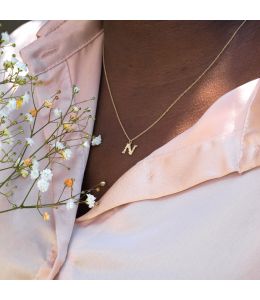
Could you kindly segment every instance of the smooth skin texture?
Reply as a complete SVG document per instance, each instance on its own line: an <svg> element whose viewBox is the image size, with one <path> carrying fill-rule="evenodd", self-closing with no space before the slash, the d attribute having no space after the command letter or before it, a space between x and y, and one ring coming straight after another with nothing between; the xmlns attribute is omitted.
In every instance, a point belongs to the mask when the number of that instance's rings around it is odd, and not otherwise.
<svg viewBox="0 0 260 300"><path fill-rule="evenodd" d="M197 78L212 61L220 51L242 21L103 21L104 35L106 66L112 92L119 114L129 136L134 137L156 120L173 101L181 93ZM155 150L192 126L202 115L219 97L236 87L259 76L260 70L260 21L247 21L218 61L200 81L184 96L180 100L162 120L144 135L135 141L138 147L132 156L121 154L127 141L116 118L106 84L103 69L102 73L94 132L95 135L101 134L103 139L102 145L91 149L83 182L82 189L94 186L103 179L108 183L97 195L97 200L108 190L119 177L135 164ZM78 210L77 218L88 211L87 205L81 205Z"/></svg>

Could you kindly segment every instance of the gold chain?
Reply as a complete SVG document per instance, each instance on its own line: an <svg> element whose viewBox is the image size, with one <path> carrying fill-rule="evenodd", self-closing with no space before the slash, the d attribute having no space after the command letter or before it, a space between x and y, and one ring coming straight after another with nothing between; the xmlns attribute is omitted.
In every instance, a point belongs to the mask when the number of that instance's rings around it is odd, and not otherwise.
<svg viewBox="0 0 260 300"><path fill-rule="evenodd" d="M132 142L140 137L147 132L161 120L170 110L195 84L200 80L215 63L231 42L234 38L243 25L244 25L246 21L245 19L238 27L216 57L203 72L199 75L195 81L183 91L157 119L149 126L133 138L130 138L126 131L126 130L121 120L117 109L113 98L110 86L108 79L107 72L105 64L104 43L103 44L103 53L102 55L104 72L108 89L110 95L111 101L113 106L119 123L128 141L122 153L126 153L126 150L128 150L128 155L132 155L134 151L137 147L135 144L132 148L131 146Z"/></svg>

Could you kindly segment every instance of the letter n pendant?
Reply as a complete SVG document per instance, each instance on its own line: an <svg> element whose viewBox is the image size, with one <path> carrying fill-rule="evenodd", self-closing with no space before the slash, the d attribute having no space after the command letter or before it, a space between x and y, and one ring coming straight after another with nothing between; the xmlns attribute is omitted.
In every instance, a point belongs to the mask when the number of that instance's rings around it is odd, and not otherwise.
<svg viewBox="0 0 260 300"><path fill-rule="evenodd" d="M132 141L129 141L126 145L123 151L122 150L122 154L125 154L126 152L127 151L129 155L132 155L137 147L139 146L137 145L133 145L132 147Z"/></svg>

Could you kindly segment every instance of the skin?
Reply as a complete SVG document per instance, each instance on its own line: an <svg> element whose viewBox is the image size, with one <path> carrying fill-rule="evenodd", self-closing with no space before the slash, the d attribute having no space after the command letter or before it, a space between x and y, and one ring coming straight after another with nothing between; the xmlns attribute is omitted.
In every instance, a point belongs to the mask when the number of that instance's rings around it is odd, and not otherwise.
<svg viewBox="0 0 260 300"><path fill-rule="evenodd" d="M119 114L129 136L134 137L156 120L171 103L181 93L198 77L217 55L242 21L104 21L105 50L106 66L112 92ZM144 135L135 141L138 147L132 156L121 153L127 141L115 115L108 92L103 71L102 72L94 133L97 136L100 132L104 141L101 146L91 148L87 166L84 177L82 190L93 186L104 179L107 183L99 193L95 194L98 200L110 188L119 177L135 164L166 143L192 126L213 103L224 94L240 85L254 79L258 78L260 70L260 21L247 21L218 61L207 73L166 115L162 120ZM87 205L79 205L77 218L88 211Z"/></svg>

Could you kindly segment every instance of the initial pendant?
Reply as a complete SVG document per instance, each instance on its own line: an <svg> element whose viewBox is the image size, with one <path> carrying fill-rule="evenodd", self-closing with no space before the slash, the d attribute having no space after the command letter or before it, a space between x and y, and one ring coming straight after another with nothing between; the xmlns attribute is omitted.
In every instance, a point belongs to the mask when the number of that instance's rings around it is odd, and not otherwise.
<svg viewBox="0 0 260 300"><path fill-rule="evenodd" d="M128 151L128 154L131 155L132 155L135 150L138 146L139 145L133 145L132 147L132 141L129 141L126 145L123 151L122 152L123 154L127 153L125 152Z"/></svg>

